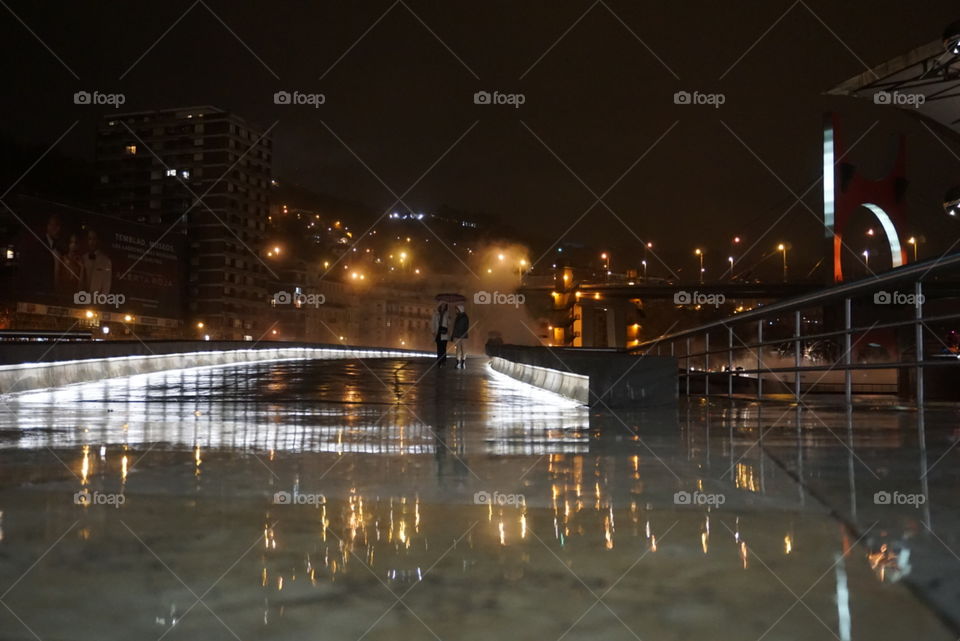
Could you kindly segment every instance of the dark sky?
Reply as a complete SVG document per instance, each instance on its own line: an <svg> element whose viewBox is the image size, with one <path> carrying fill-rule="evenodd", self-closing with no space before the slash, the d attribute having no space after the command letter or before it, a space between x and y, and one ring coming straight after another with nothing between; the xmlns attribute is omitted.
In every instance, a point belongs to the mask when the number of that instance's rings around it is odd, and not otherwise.
<svg viewBox="0 0 960 641"><path fill-rule="evenodd" d="M124 111L205 103L227 108L274 130L276 175L326 193L384 208L395 199L354 154L399 195L436 163L404 200L413 208L431 209L443 204L495 214L552 242L602 194L643 154L647 153L604 199L616 215L598 204L567 236L608 246L621 254L638 251L637 237L654 241L672 265L692 264L692 247L704 246L718 269L727 255L725 239L734 233L756 239L792 203L792 196L776 176L798 193L819 177L821 113L830 108L846 113L851 140L879 120L863 142L859 162L882 169L896 131L910 132L911 205L931 238L957 233L938 216L940 195L960 173L960 164L932 135L903 113L821 94L851 76L940 36L945 25L958 18L956 2L665 2L423 2L245 2L173 0L161 3L6 1L24 24L0 7L0 38L6 47L2 131L28 142L54 141L76 120L81 121L58 146L64 153L92 158L96 116L110 108L73 105L76 90L124 93ZM798 261L810 265L822 251L822 235L815 217L799 205L759 245L757 253L784 239L793 241ZM724 93L727 102L719 108L673 104L677 90ZM274 105L273 93L281 89L326 95L323 107ZM477 90L524 93L526 103L519 108L472 103ZM820 189L812 190L805 202L819 213Z"/></svg>

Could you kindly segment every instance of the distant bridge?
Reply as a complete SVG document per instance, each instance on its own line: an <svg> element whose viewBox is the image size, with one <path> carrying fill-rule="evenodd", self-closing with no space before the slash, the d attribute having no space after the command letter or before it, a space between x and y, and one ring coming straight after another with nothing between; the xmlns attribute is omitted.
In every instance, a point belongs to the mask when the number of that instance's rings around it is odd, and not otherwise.
<svg viewBox="0 0 960 641"><path fill-rule="evenodd" d="M722 294L729 299L785 299L810 293L825 288L823 283L744 283L738 282L669 284L660 282L636 282L632 284L621 282L608 283L602 282L585 282L570 288L570 291L580 291L585 295L598 293L607 298L673 299L678 292L700 292L712 294ZM556 290L553 286L543 285L523 285L518 292L528 295L549 295Z"/></svg>

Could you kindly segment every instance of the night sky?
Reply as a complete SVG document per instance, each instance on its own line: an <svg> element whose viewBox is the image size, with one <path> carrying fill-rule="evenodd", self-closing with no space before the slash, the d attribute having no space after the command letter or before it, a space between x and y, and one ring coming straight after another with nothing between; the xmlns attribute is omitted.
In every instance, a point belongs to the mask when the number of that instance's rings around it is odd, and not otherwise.
<svg viewBox="0 0 960 641"><path fill-rule="evenodd" d="M327 194L387 208L400 195L429 170L403 201L414 209L433 210L442 204L496 215L549 245L573 224L566 238L637 256L641 240L651 240L668 264L692 268L694 246L708 247L708 268L723 269L729 236L742 234L750 244L762 234L820 174L821 114L829 108L844 113L850 141L873 126L857 150L856 163L883 172L897 130L909 133L910 203L919 227L931 240L958 235L941 213L939 200L947 186L960 182L960 161L912 117L890 108L821 94L853 75L939 37L944 27L958 18L956 2L622 2L315 2L51 2L6 0L0 11L0 36L6 47L2 133L30 144L51 143L79 119L57 150L92 160L97 116L112 108L73 105L75 90L124 93L123 111L198 104L216 104L273 130L276 176ZM798 205L757 246L758 255L784 239L792 241L799 271L823 252L822 226L807 209ZM322 107L274 105L277 90L325 94ZM675 91L723 92L723 106L673 104ZM477 90L524 94L523 106L473 104ZM821 211L819 185L804 200L814 212ZM603 200L575 223L619 179Z"/></svg>

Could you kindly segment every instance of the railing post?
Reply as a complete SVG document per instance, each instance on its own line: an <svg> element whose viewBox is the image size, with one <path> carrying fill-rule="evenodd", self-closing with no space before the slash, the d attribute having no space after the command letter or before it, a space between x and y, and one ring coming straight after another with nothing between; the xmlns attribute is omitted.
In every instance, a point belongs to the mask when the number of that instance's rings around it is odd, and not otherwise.
<svg viewBox="0 0 960 641"><path fill-rule="evenodd" d="M923 301L922 284L919 280L915 282L914 292L915 296L915 343L916 351L915 362L917 363L915 367L916 387L916 405L918 409L923 409L924 405L924 366L923 368L924 354L923 323L922 325L923 313L922 307Z"/></svg>
<svg viewBox="0 0 960 641"><path fill-rule="evenodd" d="M757 398L762 399L763 392L762 389L762 378L761 374L762 362L763 323L762 317L758 319L757 338L757 365L756 369L757 393Z"/></svg>
<svg viewBox="0 0 960 641"><path fill-rule="evenodd" d="M852 311L851 300L849 297L844 299L844 346L843 363L845 367L845 400L848 405L852 403L852 372L850 368L852 361L852 336L851 332L852 322Z"/></svg>
<svg viewBox="0 0 960 641"><path fill-rule="evenodd" d="M734 339L733 326L728 326L728 370L727 374L728 380L728 398L732 399L733 389L733 343Z"/></svg>
<svg viewBox="0 0 960 641"><path fill-rule="evenodd" d="M710 356L709 352L710 350L710 342L709 337L710 335L709 330L705 333L704 356L704 380L705 386L704 390L705 396L709 397L710 394L709 389L709 378Z"/></svg>
<svg viewBox="0 0 960 641"><path fill-rule="evenodd" d="M795 355L794 361L795 369L794 373L795 377L794 385L795 399L799 403L801 394L800 370L801 362L801 343L800 339L801 333L801 313L798 309L795 313L794 349Z"/></svg>

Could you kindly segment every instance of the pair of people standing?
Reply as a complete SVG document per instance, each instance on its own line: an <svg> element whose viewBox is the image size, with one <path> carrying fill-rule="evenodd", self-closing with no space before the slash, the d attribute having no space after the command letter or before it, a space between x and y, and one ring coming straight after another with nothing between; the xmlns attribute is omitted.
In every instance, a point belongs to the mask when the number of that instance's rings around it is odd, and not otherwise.
<svg viewBox="0 0 960 641"><path fill-rule="evenodd" d="M440 303L430 325L437 347L437 361L438 367L444 367L447 356L447 342L452 339L455 345L456 363L456 368L465 368L465 341L468 337L469 319L462 304L456 305L456 315L452 314L447 303Z"/></svg>

